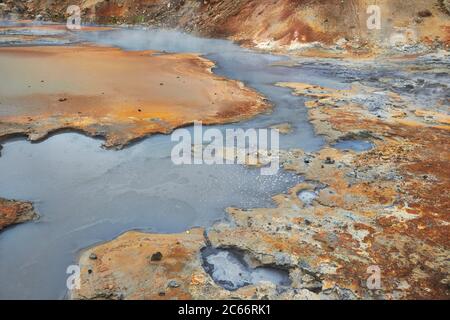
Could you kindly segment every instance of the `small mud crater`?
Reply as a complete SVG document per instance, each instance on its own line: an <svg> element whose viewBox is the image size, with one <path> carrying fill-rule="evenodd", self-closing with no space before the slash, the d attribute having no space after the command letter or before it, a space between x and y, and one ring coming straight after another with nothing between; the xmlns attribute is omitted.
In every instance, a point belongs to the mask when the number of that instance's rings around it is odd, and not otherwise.
<svg viewBox="0 0 450 320"><path fill-rule="evenodd" d="M315 191L307 190L303 190L298 193L298 197L304 204L308 206L312 205L312 203L316 198L317 197L317 193Z"/></svg>
<svg viewBox="0 0 450 320"><path fill-rule="evenodd" d="M244 255L239 251L228 249L215 249L210 247L202 250L203 265L208 274L210 274L215 282L227 290L233 291L245 286L257 284L261 282L271 282L279 286L286 286L290 285L289 273L286 271L278 268L268 267L259 267L253 268L247 263Z"/></svg>

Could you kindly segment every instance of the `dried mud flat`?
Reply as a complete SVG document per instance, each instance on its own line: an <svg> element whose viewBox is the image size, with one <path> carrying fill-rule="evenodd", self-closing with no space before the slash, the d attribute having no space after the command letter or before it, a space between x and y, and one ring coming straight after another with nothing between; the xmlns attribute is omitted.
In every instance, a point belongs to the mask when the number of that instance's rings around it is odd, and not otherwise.
<svg viewBox="0 0 450 320"><path fill-rule="evenodd" d="M85 46L69 46L65 47L0 47L0 67L2 71L0 90L0 139L15 136L25 136L32 141L42 140L51 133L68 129L82 132L91 136L100 136L104 138L106 147L122 148L126 144L151 134L160 133L169 134L173 129L198 121L208 124L233 122L249 118L270 108L259 94L246 88L241 83L216 76L211 71L213 63L195 54L158 54L152 51L126 52L116 48Z"/></svg>
<svg viewBox="0 0 450 320"><path fill-rule="evenodd" d="M306 153L301 150L284 150L281 155L283 168L305 176L305 181L283 194L274 197L277 208L260 208L248 210L228 208L228 220L217 223L208 230L192 230L176 235L157 235L135 232L127 233L114 240L86 250L80 256L82 282L81 289L72 291L71 296L75 299L97 299L106 298L127 299L165 298L305 299L448 299L450 275L450 216L450 200L448 193L450 186L450 118L448 113L427 110L413 105L401 94L354 84L351 90L337 90L304 83L278 83L279 86L291 88L295 94L311 98L307 105L310 119L317 133L325 136L330 146L314 153ZM281 287L269 282L261 282L230 291L219 286L204 269L201 250L205 247L239 251L252 267L265 266L275 267L289 272L291 285ZM340 141L353 141L359 139L369 140L374 148L361 152L332 148L333 143ZM381 270L381 289L375 290L367 288L368 269L373 265ZM379 98L381 109L374 110L369 102ZM449 105L444 101L440 109ZM160 259L152 259L156 254Z"/></svg>

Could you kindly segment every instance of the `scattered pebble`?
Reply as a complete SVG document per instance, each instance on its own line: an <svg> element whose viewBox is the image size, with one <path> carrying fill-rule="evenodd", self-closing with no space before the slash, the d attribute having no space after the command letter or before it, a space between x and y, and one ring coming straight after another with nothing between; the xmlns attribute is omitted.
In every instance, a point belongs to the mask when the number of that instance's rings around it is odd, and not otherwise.
<svg viewBox="0 0 450 320"><path fill-rule="evenodd" d="M168 287L172 288L176 288L180 287L180 284L175 280L171 280L170 282L169 280Z"/></svg>
<svg viewBox="0 0 450 320"><path fill-rule="evenodd" d="M425 10L419 11L418 14L419 17L423 18L432 16L432 12L430 10L426 9Z"/></svg>
<svg viewBox="0 0 450 320"><path fill-rule="evenodd" d="M163 256L161 252L157 252L153 254L152 253L151 260L152 261L161 261Z"/></svg>

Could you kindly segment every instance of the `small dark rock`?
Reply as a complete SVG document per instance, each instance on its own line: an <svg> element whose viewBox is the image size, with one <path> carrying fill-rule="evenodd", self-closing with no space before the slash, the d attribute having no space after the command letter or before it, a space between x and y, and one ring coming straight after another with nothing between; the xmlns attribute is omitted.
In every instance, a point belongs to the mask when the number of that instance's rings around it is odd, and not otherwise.
<svg viewBox="0 0 450 320"><path fill-rule="evenodd" d="M94 260L98 259L97 258L97 255L95 253L91 253L89 256L89 259Z"/></svg>
<svg viewBox="0 0 450 320"><path fill-rule="evenodd" d="M180 285L176 280L172 280L168 282L168 287L172 288L176 288L180 287Z"/></svg>
<svg viewBox="0 0 450 320"><path fill-rule="evenodd" d="M430 10L426 9L424 10L422 10L418 12L418 16L423 18L432 16L432 14Z"/></svg>
<svg viewBox="0 0 450 320"><path fill-rule="evenodd" d="M327 157L325 161L325 164L334 164L335 162L335 160L334 160L329 157Z"/></svg>
<svg viewBox="0 0 450 320"><path fill-rule="evenodd" d="M58 99L59 102L63 102L67 101L67 98L62 98Z"/></svg>
<svg viewBox="0 0 450 320"><path fill-rule="evenodd" d="M151 260L152 261L161 261L163 256L161 252L157 252L153 254L152 253Z"/></svg>

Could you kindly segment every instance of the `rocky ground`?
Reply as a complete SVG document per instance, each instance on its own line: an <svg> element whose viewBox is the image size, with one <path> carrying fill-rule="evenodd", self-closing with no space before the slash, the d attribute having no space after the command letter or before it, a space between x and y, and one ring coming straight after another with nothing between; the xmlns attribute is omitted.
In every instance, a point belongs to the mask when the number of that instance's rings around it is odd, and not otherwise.
<svg viewBox="0 0 450 320"><path fill-rule="evenodd" d="M94 299L101 298L170 298L319 299L448 299L450 274L449 250L450 238L449 217L450 199L446 191L450 186L449 148L450 120L448 113L448 101L431 111L411 103L406 96L389 90L355 84L350 90L337 90L304 83L279 83L278 85L291 88L295 94L311 98L307 104L310 119L317 133L325 136L329 146L315 153L306 153L301 150L286 150L281 153L282 167L304 176L306 180L287 192L273 197L277 208L260 208L248 210L227 208L228 218L207 230L193 230L177 235L156 235L141 233L128 233L110 242L88 249L82 253L79 261L82 268L82 288L72 292L72 298ZM271 266L289 272L291 283L286 286L278 286L270 282L263 282L242 287L235 291L229 291L217 285L203 267L203 247L239 251L251 267ZM362 152L333 148L334 143L348 140L368 140L374 147ZM366 285L373 266L381 271L381 287L375 290ZM148 282L158 273L158 280ZM160 259L152 259L160 251ZM447 109L441 113L434 110ZM439 72L439 63L434 71Z"/></svg>

